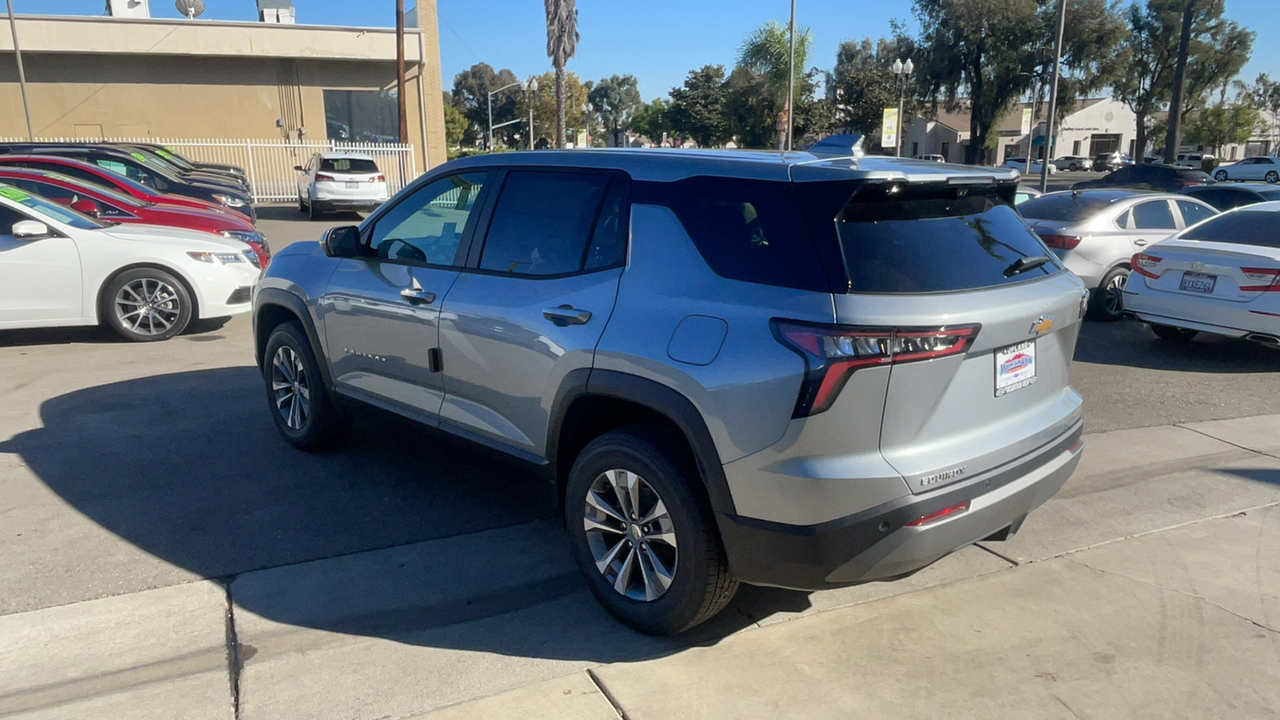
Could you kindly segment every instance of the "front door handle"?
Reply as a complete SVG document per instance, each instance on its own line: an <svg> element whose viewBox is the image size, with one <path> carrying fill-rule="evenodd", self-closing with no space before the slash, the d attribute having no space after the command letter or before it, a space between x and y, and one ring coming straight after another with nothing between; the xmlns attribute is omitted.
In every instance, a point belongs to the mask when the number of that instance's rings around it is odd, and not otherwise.
<svg viewBox="0 0 1280 720"><path fill-rule="evenodd" d="M554 324L561 327L586 324L590 319L592 315L590 311L578 309L566 304L558 307L544 310L542 315Z"/></svg>
<svg viewBox="0 0 1280 720"><path fill-rule="evenodd" d="M435 299L435 294L419 288L410 288L405 288L400 291L400 295L411 304L431 304Z"/></svg>
<svg viewBox="0 0 1280 720"><path fill-rule="evenodd" d="M1134 241L1134 245L1141 246L1145 246L1149 244L1149 241L1144 239L1138 239Z"/></svg>

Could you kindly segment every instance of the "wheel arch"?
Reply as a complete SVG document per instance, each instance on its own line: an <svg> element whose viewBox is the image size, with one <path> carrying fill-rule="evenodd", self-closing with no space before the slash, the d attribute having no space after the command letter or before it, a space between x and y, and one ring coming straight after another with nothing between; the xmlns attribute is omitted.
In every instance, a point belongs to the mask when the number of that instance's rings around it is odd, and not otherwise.
<svg viewBox="0 0 1280 720"><path fill-rule="evenodd" d="M173 276L181 282L192 302L191 315L192 321L200 319L200 307L201 299L195 288L195 284L180 270L173 266L157 262L136 262L120 267L105 277L98 289L94 305L95 320L100 324L106 322L106 313L107 289L122 273L138 269L149 269L160 270Z"/></svg>
<svg viewBox="0 0 1280 720"><path fill-rule="evenodd" d="M257 366L261 369L264 362L264 353L271 334L274 329L285 322L297 321L305 332L315 354L326 388L332 388L333 384L328 359L313 319L303 300L294 294L278 288L259 288L254 304L252 318L254 341L254 355Z"/></svg>

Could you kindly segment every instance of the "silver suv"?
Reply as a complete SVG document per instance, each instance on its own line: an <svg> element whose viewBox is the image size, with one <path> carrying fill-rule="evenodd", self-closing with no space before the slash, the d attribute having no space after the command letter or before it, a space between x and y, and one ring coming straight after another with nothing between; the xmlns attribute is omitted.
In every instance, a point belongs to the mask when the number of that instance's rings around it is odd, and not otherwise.
<svg viewBox="0 0 1280 720"><path fill-rule="evenodd" d="M334 228L318 243L298 243L278 252L253 295L256 349L272 417L283 438L304 451L327 448L341 435L349 400L373 404L528 461L557 493L574 555L592 592L619 620L646 633L675 634L712 617L730 601L739 582L812 590L905 576L975 541L1004 539L1059 489L1077 465L1082 447L1081 399L1067 384L1085 290L1011 209L1018 176L1011 171L890 158L821 158L805 153L615 150L508 153L451 161L414 182L358 226Z"/></svg>

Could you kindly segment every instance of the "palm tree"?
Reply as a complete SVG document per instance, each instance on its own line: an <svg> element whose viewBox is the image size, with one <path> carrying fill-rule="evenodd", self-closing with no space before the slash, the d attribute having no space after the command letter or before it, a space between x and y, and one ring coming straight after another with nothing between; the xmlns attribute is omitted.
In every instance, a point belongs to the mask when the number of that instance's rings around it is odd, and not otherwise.
<svg viewBox="0 0 1280 720"><path fill-rule="evenodd" d="M764 75L768 92L780 108L777 117L779 148L784 149L787 123L791 108L787 101L787 86L791 71L789 59L789 36L787 26L775 21L769 21L751 34L739 48L738 64L750 71ZM803 74L812 39L809 28L796 28L794 65L798 74Z"/></svg>
<svg viewBox="0 0 1280 720"><path fill-rule="evenodd" d="M547 22L547 53L552 62L555 72L556 121L556 139L557 147L564 147L566 141L565 120L565 66L576 50L576 44L580 37L577 31L577 14L575 0L544 0Z"/></svg>

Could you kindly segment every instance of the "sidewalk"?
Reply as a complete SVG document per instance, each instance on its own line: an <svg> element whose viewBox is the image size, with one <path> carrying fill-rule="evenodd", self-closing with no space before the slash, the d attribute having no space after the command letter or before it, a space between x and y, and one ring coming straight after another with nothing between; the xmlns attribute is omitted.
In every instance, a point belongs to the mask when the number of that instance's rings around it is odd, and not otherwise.
<svg viewBox="0 0 1280 720"><path fill-rule="evenodd" d="M1090 435L1079 472L1011 541L968 548L903 581L806 594L746 587L724 614L677 642L638 636L606 616L582 588L555 523L536 523L243 574L229 587L203 582L0 617L0 718L133 717L308 718L535 718L597 719L784 717L1258 717L1280 710L1280 415Z"/></svg>

